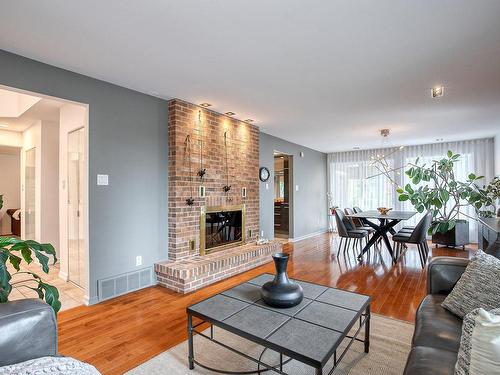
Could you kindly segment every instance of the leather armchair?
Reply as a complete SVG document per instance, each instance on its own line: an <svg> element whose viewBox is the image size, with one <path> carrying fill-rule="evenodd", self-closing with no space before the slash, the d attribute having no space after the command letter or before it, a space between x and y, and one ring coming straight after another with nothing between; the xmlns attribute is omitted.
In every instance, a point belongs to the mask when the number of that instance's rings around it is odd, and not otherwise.
<svg viewBox="0 0 500 375"><path fill-rule="evenodd" d="M57 323L53 309L47 304L38 299L25 299L0 304L0 367L46 356L57 356Z"/></svg>
<svg viewBox="0 0 500 375"><path fill-rule="evenodd" d="M445 309L440 305L452 289L465 270L469 260L463 258L445 257L435 257L428 265L428 295L422 300L416 315L415 330L412 342L412 348L408 358L404 375L423 375L434 374L453 375L460 343L462 327L462 320Z"/></svg>

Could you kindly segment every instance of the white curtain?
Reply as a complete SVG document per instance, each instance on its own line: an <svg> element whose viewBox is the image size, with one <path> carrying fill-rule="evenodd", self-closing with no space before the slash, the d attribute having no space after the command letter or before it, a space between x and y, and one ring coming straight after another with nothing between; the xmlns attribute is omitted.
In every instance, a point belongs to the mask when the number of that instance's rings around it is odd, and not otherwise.
<svg viewBox="0 0 500 375"><path fill-rule="evenodd" d="M395 185L384 175L368 178L379 173L377 169L370 165L372 156L385 155L390 167L397 168L414 162L418 156L421 162L429 164L434 160L445 157L448 150L461 154L460 160L455 166L455 173L458 180L465 181L468 175L472 172L486 177L479 183L486 184L494 178L494 143L493 138L483 139L410 146L406 146L401 150L394 148L354 151L334 153L329 154L327 159L328 167L328 188L331 196L332 204L341 208L357 206L364 210L371 210L381 206L393 208L397 210L414 210L410 202L399 202ZM403 170L396 170L390 174L395 183L402 186L409 182ZM477 242L477 222L469 220L470 232L470 241ZM412 220L402 223L406 225L413 225L420 219L420 215L416 215ZM471 207L465 212L469 215L474 216L474 211Z"/></svg>

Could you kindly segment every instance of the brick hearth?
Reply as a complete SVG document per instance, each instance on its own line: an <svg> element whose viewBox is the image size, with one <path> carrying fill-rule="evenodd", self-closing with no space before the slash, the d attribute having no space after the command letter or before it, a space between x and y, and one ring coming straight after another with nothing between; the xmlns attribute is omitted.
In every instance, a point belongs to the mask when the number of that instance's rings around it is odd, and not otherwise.
<svg viewBox="0 0 500 375"><path fill-rule="evenodd" d="M249 244L230 249L209 254L205 256L201 257L200 256L176 261L167 261L155 264L155 270L159 284L180 293L187 293L245 271L271 261L271 254L282 251L282 242L275 240L267 244L261 245Z"/></svg>
<svg viewBox="0 0 500 375"><path fill-rule="evenodd" d="M175 99L169 102L168 136L169 152L169 167L168 260L155 264L158 283L168 288L185 293L254 267L271 260L270 254L281 249L281 245L277 241L261 247L253 246L259 229L259 184L258 180L259 158L259 129L255 126L181 100ZM246 209L246 244L203 256L199 256L200 238L200 215L202 207L212 206L243 205ZM200 165L200 144L203 144L203 166L206 170L206 174L202 180L197 175ZM206 197L199 197L199 186L205 186ZM227 143L228 165L226 174L225 155L225 138ZM186 198L194 197L194 203L191 207L186 204ZM226 193L222 188L227 184L231 186L231 190ZM242 188L246 188L246 197L242 197ZM189 246L194 241L194 249Z"/></svg>

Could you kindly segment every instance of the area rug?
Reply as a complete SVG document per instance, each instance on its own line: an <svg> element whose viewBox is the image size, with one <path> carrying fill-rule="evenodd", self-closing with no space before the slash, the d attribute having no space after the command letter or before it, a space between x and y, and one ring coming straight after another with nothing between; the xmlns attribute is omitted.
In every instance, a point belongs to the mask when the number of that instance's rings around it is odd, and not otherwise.
<svg viewBox="0 0 500 375"><path fill-rule="evenodd" d="M334 372L335 375L367 375L402 375L410 347L411 340L414 328L412 324L372 314L370 342L370 354L365 354L362 342L354 342ZM126 373L130 375L147 375L166 374L170 375L193 374L216 374L197 366L191 372L187 366L187 341L186 341L164 352L145 363ZM201 337L194 337L196 359L210 367L224 370L228 372L235 371L248 371L255 370L258 365ZM262 347L215 327L213 336L218 340L254 357L259 357L262 351ZM296 375L315 375L315 369L295 361L291 361L282 368L287 374ZM277 364L278 354L267 350L262 358L268 363ZM332 367L332 359L324 369L323 373L328 374ZM265 372L271 374L275 372Z"/></svg>

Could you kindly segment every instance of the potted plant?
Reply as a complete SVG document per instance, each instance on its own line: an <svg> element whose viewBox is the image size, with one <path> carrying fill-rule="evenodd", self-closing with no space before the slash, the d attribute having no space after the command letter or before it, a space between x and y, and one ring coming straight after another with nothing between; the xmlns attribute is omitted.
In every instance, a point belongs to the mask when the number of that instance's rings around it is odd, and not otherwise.
<svg viewBox="0 0 500 375"><path fill-rule="evenodd" d="M432 242L452 247L465 245L469 243L469 222L463 218L477 219L464 212L465 207L472 206L479 217L490 216L494 213L489 208L493 205L493 200L484 187L482 189L476 182L484 178L473 173L469 174L466 181L460 181L456 180L453 168L460 159L460 155L448 150L447 156L439 160L433 161L429 166L419 163L418 157L415 163L409 164L410 168L404 172L410 178L411 183L406 184L404 188L398 186L399 201L410 201L417 211L421 213L428 209L432 212L433 220L429 232L432 236Z"/></svg>
<svg viewBox="0 0 500 375"><path fill-rule="evenodd" d="M43 281L41 277L33 272L21 269L20 265L23 260L29 265L33 260L33 255L39 262L44 273L49 273L49 266L50 256L53 256L53 263L57 262L55 251L52 245L48 244L41 244L32 240L23 240L12 237L0 237L0 303L5 303L9 301L9 296L13 288L25 288L36 292L39 298L43 300L51 306L57 314L61 306L57 288ZM10 263L14 269L13 273L9 270L8 263Z"/></svg>

